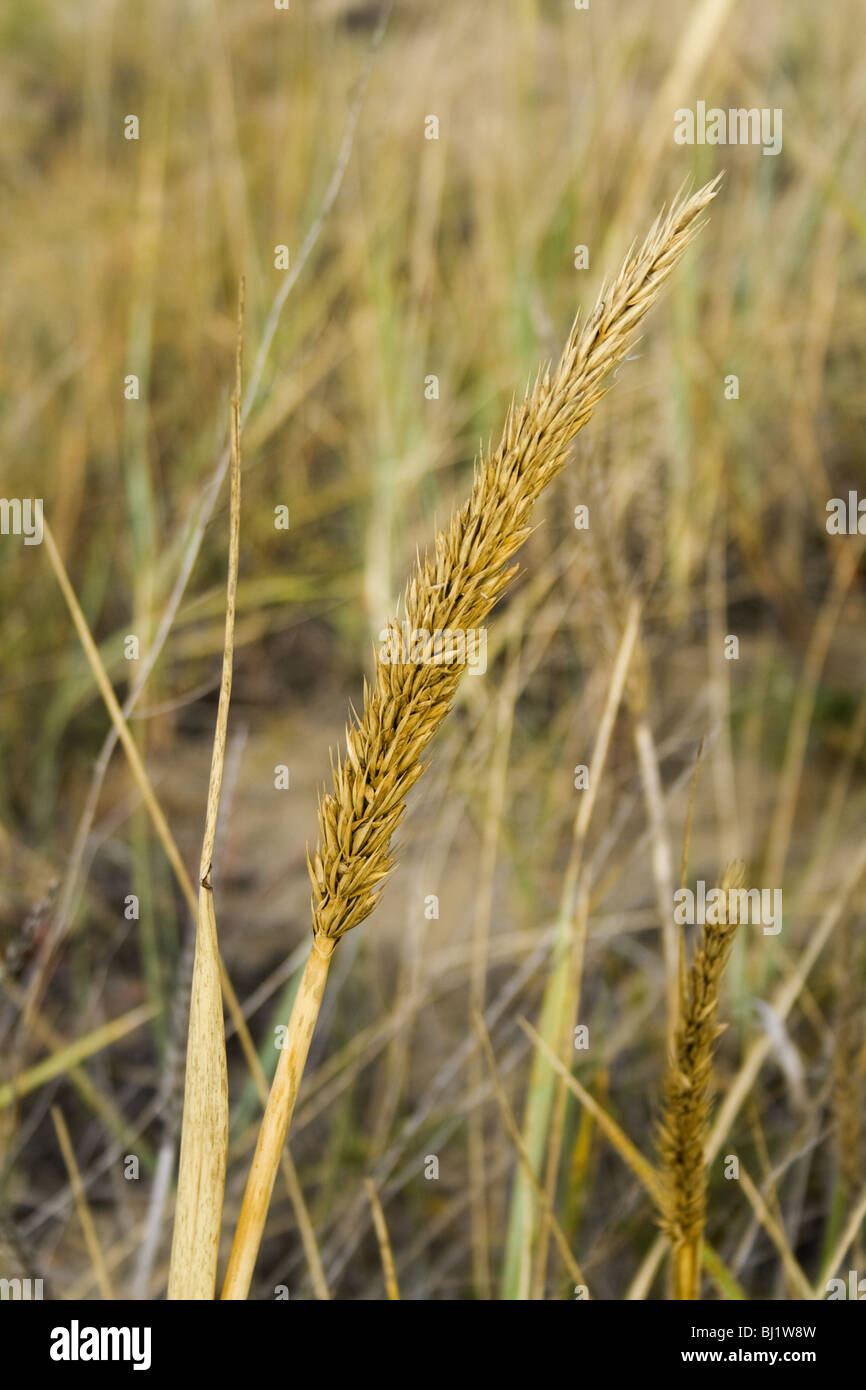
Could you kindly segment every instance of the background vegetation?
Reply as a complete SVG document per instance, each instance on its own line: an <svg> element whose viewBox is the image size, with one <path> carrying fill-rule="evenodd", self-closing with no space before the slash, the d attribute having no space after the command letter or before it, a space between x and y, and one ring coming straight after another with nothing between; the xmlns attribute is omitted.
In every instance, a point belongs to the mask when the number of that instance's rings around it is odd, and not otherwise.
<svg viewBox="0 0 866 1390"><path fill-rule="evenodd" d="M864 540L826 534L826 501L863 486L866 347L866 71L857 49L859 3L634 0L577 11L565 0L398 2L374 51L380 8L331 0L278 13L270 3L7 0L0 18L0 235L3 239L0 490L5 498L39 496L120 702L154 661L129 722L187 866L198 864L223 640L227 487L214 494L227 438L238 278L246 276L247 403L234 690L214 879L222 953L268 1076L311 930L305 844L315 838L316 792L414 556L467 493L478 439L497 438L506 409L680 183L727 173L709 221L540 510L517 583L490 625L487 676L466 678L402 828L399 865L375 916L339 947L290 1139L302 1200L277 1188L254 1294L378 1299L386 1292L368 1187L379 1192L403 1298L571 1297L574 1282L536 1211L528 1250L508 1239L519 1160L469 1011L481 999L504 1092L522 1125L534 1050L518 1019L536 1023L550 976L579 800L573 769L590 760L630 597L641 601L637 697L623 701L585 841L586 943L571 934L566 1013L589 1027L589 1050L563 1052L584 1086L651 1157L667 1056L658 868L667 853L677 884L698 747L687 878L718 882L730 859L745 861L746 883L784 889L783 932L740 931L723 984L716 1088L727 1124L709 1171L707 1237L726 1270L702 1291L780 1299L818 1288L863 1192L865 856ZM42 1274L53 1298L164 1293L172 1212L152 1195L176 1143L191 945L191 917L120 750L98 762L111 725L44 550L0 537L0 1102L0 1275ZM587 1111L570 1095L560 1124L536 1133L559 1222L594 1298L668 1295L652 1202ZM783 109L784 149L674 145L674 110L696 103ZM231 1026L228 1217L237 1211L261 1105ZM63 1114L84 1186L76 1204L51 1108ZM660 797L650 798L636 728L642 716L657 757ZM274 247L288 246L292 285L278 316ZM726 1154L737 1154L759 1200L723 1174ZM142 1006L108 1046L87 1040ZM139 141L122 138L127 114L140 117ZM575 506L590 507L590 530L574 530ZM724 660L726 635L739 637L739 660ZM275 507L290 507L290 530L274 527ZM839 1268L864 1267L849 1241Z"/></svg>

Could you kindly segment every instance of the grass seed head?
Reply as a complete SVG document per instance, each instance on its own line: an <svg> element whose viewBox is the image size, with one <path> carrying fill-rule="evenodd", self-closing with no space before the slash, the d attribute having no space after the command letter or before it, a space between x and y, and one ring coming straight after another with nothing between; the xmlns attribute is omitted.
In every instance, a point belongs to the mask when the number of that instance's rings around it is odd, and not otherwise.
<svg viewBox="0 0 866 1390"><path fill-rule="evenodd" d="M530 517L536 498L565 465L570 445L607 389L607 376L633 343L636 330L700 226L700 215L717 192L718 178L689 198L681 197L659 216L641 247L630 252L613 284L604 290L584 325L576 320L557 367L540 371L524 401L509 410L501 440L495 452L480 452L470 496L418 564L405 592L405 618L412 632L472 631L482 625L514 574L513 556L531 532ZM386 661L379 655L373 685L365 688L362 712L346 728L346 754L333 760L333 789L319 799L319 845L308 861L312 887L314 934L338 939L372 912L391 866L390 841L405 811L406 796L423 771L422 754L450 708L461 676L460 666ZM399 643L400 628L395 618L389 628Z"/></svg>

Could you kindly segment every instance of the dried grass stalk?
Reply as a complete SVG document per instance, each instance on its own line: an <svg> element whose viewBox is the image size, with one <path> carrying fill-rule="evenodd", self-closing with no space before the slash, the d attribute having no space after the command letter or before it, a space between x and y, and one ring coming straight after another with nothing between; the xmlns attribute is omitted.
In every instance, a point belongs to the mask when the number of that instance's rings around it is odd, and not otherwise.
<svg viewBox="0 0 866 1390"><path fill-rule="evenodd" d="M609 374L633 343L636 330L700 226L700 215L718 191L718 178L689 198L681 197L659 215L640 249L632 249L614 283L604 290L587 321L576 320L557 367L541 372L521 405L512 404L498 449L478 460L471 495L419 564L405 591L405 623L412 633L472 632L482 625L517 569L510 561L530 533L530 513L540 493L565 465L571 443L606 390ZM372 913L392 864L390 841L404 814L407 794L423 772L422 755L449 709L463 670L459 664L415 662L404 648L401 622L395 618L390 625L392 660L378 655L373 685L365 684L362 710L346 728L346 755L332 758L333 790L319 800L319 845L308 861L313 890L312 909L315 948L333 944ZM278 1069L245 1193L223 1298L246 1298L280 1152L295 1097L287 1095ZM295 1007L306 1017L303 981Z"/></svg>
<svg viewBox="0 0 866 1390"><path fill-rule="evenodd" d="M706 924L702 927L702 934L681 1000L680 1017L664 1089L664 1102L657 1143L661 1166L660 1222L673 1248L674 1298L686 1300L698 1299L706 1205L705 1149L709 1127L711 1069L715 1042L725 1028L716 1022L721 980L737 928L737 924ZM723 891L739 888L743 882L744 866L738 861L727 868L722 884Z"/></svg>
<svg viewBox="0 0 866 1390"><path fill-rule="evenodd" d="M334 942L314 940L295 998L284 1044L282 1048L259 1133L230 1254L221 1297L225 1300L244 1299L248 1292L273 1188L323 995Z"/></svg>
<svg viewBox="0 0 866 1390"><path fill-rule="evenodd" d="M383 1208L374 1184L371 1179L366 1178L365 1185L372 1211L374 1227L381 1257L388 1301L401 1301L395 1263Z"/></svg>
<svg viewBox="0 0 866 1390"><path fill-rule="evenodd" d="M223 663L200 866L196 943L191 990L182 1128L175 1217L167 1294L169 1300L212 1300L215 1292L228 1145L228 1088L220 961L211 874L225 755L232 678L235 616L239 560L241 470L240 420L243 280L239 299L235 397L232 403L230 535Z"/></svg>

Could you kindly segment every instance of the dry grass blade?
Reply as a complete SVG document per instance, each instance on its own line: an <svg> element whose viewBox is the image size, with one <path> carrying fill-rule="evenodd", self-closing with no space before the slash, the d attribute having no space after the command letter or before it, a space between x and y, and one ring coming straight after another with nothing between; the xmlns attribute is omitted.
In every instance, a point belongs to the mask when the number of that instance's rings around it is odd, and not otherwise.
<svg viewBox="0 0 866 1390"><path fill-rule="evenodd" d="M790 1283L801 1299L812 1299L812 1291L809 1282L791 1250L787 1236L781 1224L769 1209L766 1202L741 1162L739 1176L741 1187L761 1224L769 1235L780 1255Z"/></svg>
<svg viewBox="0 0 866 1390"><path fill-rule="evenodd" d="M69 1179L95 1277L104 1301L112 1301L114 1296L110 1277L87 1200L86 1193L66 1122L59 1107L52 1106L51 1114Z"/></svg>
<svg viewBox="0 0 866 1390"><path fill-rule="evenodd" d="M232 407L232 437L230 535L223 663L201 858L195 958L191 991L183 1115L176 1209L167 1298L209 1300L214 1297L228 1145L228 1093L220 959L215 918L211 874L225 752L232 677L235 615L239 559L240 505L240 420L243 281L239 299L236 386Z"/></svg>
<svg viewBox="0 0 866 1390"><path fill-rule="evenodd" d="M605 1136L617 1151L626 1165L638 1179L654 1202L659 1206L662 1196L658 1175L652 1165L642 1154L608 1113L569 1071L546 1042L525 1018L519 1017L517 1021L530 1040L590 1114L594 1117Z"/></svg>
<svg viewBox="0 0 866 1390"><path fill-rule="evenodd" d="M128 1126L120 1110L91 1079L79 1064L73 1063L66 1068L66 1074L82 1100L103 1122L110 1133L118 1137L128 1134ZM56 1055L66 1055L70 1043L38 1011L32 1014L33 1034ZM23 1008L24 994L2 965L0 965L0 989L19 1010ZM0 1110L4 1105L0 1099Z"/></svg>
<svg viewBox="0 0 866 1390"><path fill-rule="evenodd" d="M587 786L574 821L571 850L560 897L553 965L545 990L539 1021L540 1034L557 1047L564 1059L571 1044L579 1006L589 905L583 878L583 858L589 828L639 630L640 611L637 603L632 601L624 625L592 751ZM538 1052L532 1063L525 1105L524 1136L536 1172L540 1171L545 1142L548 1149L545 1189L551 1200L555 1191L565 1119L567 1090L561 1078L555 1078ZM503 1298L526 1297L528 1275L520 1252L525 1248L531 1248L535 1213L531 1199L530 1184L521 1171L514 1185L502 1288ZM539 1234L534 1291L537 1298L542 1296L547 1258L547 1223L542 1222Z"/></svg>
<svg viewBox="0 0 866 1390"><path fill-rule="evenodd" d="M383 1208L372 1179L367 1178L365 1182L365 1187L371 1207L375 1231L380 1251L387 1294L389 1301L400 1301L400 1296L395 1264Z"/></svg>
<svg viewBox="0 0 866 1390"><path fill-rule="evenodd" d="M48 1056L0 1086L0 1111L11 1105L19 1098L53 1079L70 1071L82 1061L124 1037L154 1017L156 1010L152 1005L141 1005L136 1008L72 1042L64 1043Z"/></svg>
<svg viewBox="0 0 866 1390"><path fill-rule="evenodd" d="M435 634L462 634L464 641L483 624L515 573L512 558L530 533L532 507L543 490L565 465L572 442L607 389L606 379L634 341L635 332L701 225L700 216L718 190L718 177L691 197L679 199L658 217L641 247L630 252L614 283L604 291L585 324L577 318L557 367L540 372L531 391L519 406L511 405L498 449L478 460L471 495L418 566L406 589L404 625L395 618L389 623L387 649L377 656L374 683L365 686L363 708L346 729L346 756L333 756L333 790L319 801L319 845L308 861L312 887L314 944L295 1004L286 1049L282 1051L247 1185L223 1293L224 1298L245 1298L248 1289L277 1169L324 986L330 954L338 939L370 915L392 866L391 841L405 811L407 794L423 772L422 755L450 707L463 669L446 650L444 662L425 647L422 659L404 645L405 628L424 645Z"/></svg>
<svg viewBox="0 0 866 1390"><path fill-rule="evenodd" d="M674 1249L674 1295L678 1300L699 1298L701 1253L706 1203L706 1178L704 1154L709 1117L711 1068L715 1041L723 1029L716 1023L721 978L736 932L736 923L705 924L689 975L664 1091L664 1104L658 1140L663 1189L661 1210L662 1226ZM740 888L744 874L743 864L735 863L725 872L721 891Z"/></svg>
<svg viewBox="0 0 866 1390"><path fill-rule="evenodd" d="M189 877L164 814L153 790L137 746L131 734L76 595L47 519L43 519L45 549L68 607L93 674L128 759L133 775L169 860L191 908L195 910L195 897L189 882ZM36 989L40 977L38 975L28 993L28 999L22 1016L23 1024L29 1026L30 1014L38 1002Z"/></svg>
<svg viewBox="0 0 866 1390"><path fill-rule="evenodd" d="M552 1202L536 1174L498 1073L495 1057L487 1030L480 1012L475 1011L474 1021L490 1070L495 1093L506 1127L518 1153L521 1163L548 1220L550 1228L564 1263L575 1285L580 1286L588 1293L588 1287L578 1264L571 1251L554 1211Z"/></svg>
<svg viewBox="0 0 866 1390"><path fill-rule="evenodd" d="M815 1299L823 1298L828 1280L834 1275L849 1248L856 1239L866 1215L866 1188L864 1188L847 1221L840 1237L827 1261L820 1277L811 1296Z"/></svg>

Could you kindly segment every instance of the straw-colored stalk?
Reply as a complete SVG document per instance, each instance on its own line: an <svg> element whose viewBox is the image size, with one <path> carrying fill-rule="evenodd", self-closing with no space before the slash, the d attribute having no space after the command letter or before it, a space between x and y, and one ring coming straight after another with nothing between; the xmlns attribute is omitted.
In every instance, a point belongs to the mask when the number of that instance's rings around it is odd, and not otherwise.
<svg viewBox="0 0 866 1390"><path fill-rule="evenodd" d="M717 1021L721 979L737 929L736 923L705 924L680 1000L680 1017L665 1083L663 1109L657 1144L661 1165L661 1223L673 1249L673 1294L678 1301L699 1299L706 1198L705 1149L709 1130L710 1090L713 1054L716 1040L725 1029ZM742 886L744 867L737 861L729 866L721 883L723 892Z"/></svg>
<svg viewBox="0 0 866 1390"><path fill-rule="evenodd" d="M51 1106L51 1113L65 1165L95 1278L103 1299L108 1302L115 1299L111 1279L88 1202L85 1185L77 1162L66 1122L62 1112L58 1106Z"/></svg>
<svg viewBox="0 0 866 1390"><path fill-rule="evenodd" d="M283 1150L323 995L335 941L315 937L295 997L284 1045L281 1050L259 1134L230 1255L222 1292L222 1299L245 1298L248 1291L263 1231L277 1170Z"/></svg>
<svg viewBox="0 0 866 1390"><path fill-rule="evenodd" d="M642 246L629 254L613 285L604 290L588 320L575 322L557 367L540 372L531 391L519 406L512 404L498 449L479 458L471 495L419 564L405 592L405 623L412 634L458 632L467 636L481 626L514 575L513 556L531 532L530 516L537 497L566 464L571 443L605 393L610 373L632 345L637 328L700 226L700 215L717 192L718 178L690 198L681 198L658 217ZM248 1180L222 1297L246 1298L278 1161L295 1098L312 1027L308 1010L320 1002L328 954L339 938L371 914L392 864L390 842L405 810L406 795L423 772L422 754L451 706L463 668L452 660L417 659L417 652L405 650L400 621L390 622L388 650L378 653L373 685L365 683L363 707L346 730L346 756L333 759L333 791L319 800L319 845L310 859L314 944L289 1027L287 1043L292 1065L281 1056Z"/></svg>
<svg viewBox="0 0 866 1390"><path fill-rule="evenodd" d="M236 387L232 407L230 535L223 663L200 866L196 945L191 990L181 1143L175 1216L167 1295L170 1300L210 1300L214 1298L228 1146L228 1092L221 973L211 875L226 744L232 678L234 633L239 557L241 448L240 442L241 355L243 300L242 282L239 307Z"/></svg>
<svg viewBox="0 0 866 1390"><path fill-rule="evenodd" d="M387 1296L390 1301L401 1301L395 1263L383 1208L374 1184L371 1179L366 1178L365 1185L372 1212L374 1228L380 1252Z"/></svg>

